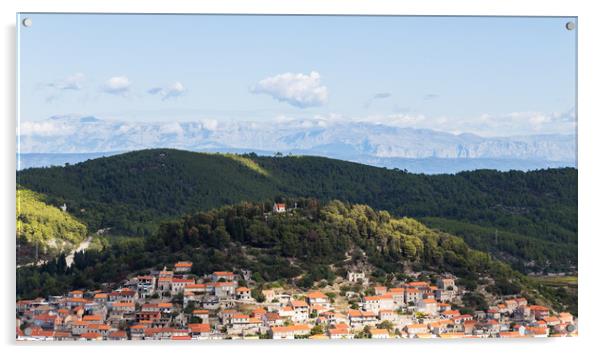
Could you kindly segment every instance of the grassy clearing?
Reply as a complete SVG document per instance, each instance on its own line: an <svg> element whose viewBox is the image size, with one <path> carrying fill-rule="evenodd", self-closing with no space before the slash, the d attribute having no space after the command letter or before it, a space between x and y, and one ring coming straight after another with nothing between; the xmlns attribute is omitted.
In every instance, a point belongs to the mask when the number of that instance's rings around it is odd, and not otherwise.
<svg viewBox="0 0 602 354"><path fill-rule="evenodd" d="M578 276L537 276L532 278L541 283L545 284L549 286L560 287L565 287L576 288L578 284Z"/></svg>
<svg viewBox="0 0 602 354"><path fill-rule="evenodd" d="M240 155L232 154L224 154L222 155L226 157L236 161L255 172L256 172L264 176L269 177L269 172L263 168L258 164L254 161L248 158L244 157Z"/></svg>

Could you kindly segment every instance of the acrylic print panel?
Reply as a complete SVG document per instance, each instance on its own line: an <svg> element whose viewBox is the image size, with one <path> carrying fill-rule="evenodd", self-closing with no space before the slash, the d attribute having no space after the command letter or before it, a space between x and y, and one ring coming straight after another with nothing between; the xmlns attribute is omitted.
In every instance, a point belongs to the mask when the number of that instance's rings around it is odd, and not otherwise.
<svg viewBox="0 0 602 354"><path fill-rule="evenodd" d="M272 16L91 14L27 14L18 15L17 278L17 340L160 340L400 338L466 338L576 336L577 328L576 18L541 17Z"/></svg>

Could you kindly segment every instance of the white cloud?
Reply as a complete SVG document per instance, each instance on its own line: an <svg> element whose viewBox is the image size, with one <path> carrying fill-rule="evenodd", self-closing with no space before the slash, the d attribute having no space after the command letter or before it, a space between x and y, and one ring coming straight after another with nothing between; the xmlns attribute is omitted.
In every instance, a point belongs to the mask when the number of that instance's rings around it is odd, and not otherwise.
<svg viewBox="0 0 602 354"><path fill-rule="evenodd" d="M128 133L131 129L130 125L124 124L118 127L116 131L116 134L124 134Z"/></svg>
<svg viewBox="0 0 602 354"><path fill-rule="evenodd" d="M274 122L278 124L287 124L295 121L296 119L296 118L284 115L278 115L274 118Z"/></svg>
<svg viewBox="0 0 602 354"><path fill-rule="evenodd" d="M567 111L559 113L557 112L552 114L552 121L557 122L563 122L576 123L576 116L574 107Z"/></svg>
<svg viewBox="0 0 602 354"><path fill-rule="evenodd" d="M218 126L218 121L215 119L202 119L201 121L203 128L204 129L208 130L213 131L217 130Z"/></svg>
<svg viewBox="0 0 602 354"><path fill-rule="evenodd" d="M177 122L174 122L170 123L164 124L160 126L160 133L165 134L175 134L180 135L184 134L184 130L181 125Z"/></svg>
<svg viewBox="0 0 602 354"><path fill-rule="evenodd" d="M260 81L249 90L256 94L266 94L281 102L286 102L296 107L303 108L315 106L320 106L326 103L328 99L328 90L326 86L321 85L319 72L312 71L308 76L302 73L285 73L266 78Z"/></svg>
<svg viewBox="0 0 602 354"><path fill-rule="evenodd" d="M149 94L161 96L164 101L170 98L174 98L178 97L182 95L186 92L186 89L181 82L174 82L174 83L161 87L156 87L152 88L147 91Z"/></svg>
<svg viewBox="0 0 602 354"><path fill-rule="evenodd" d="M355 119L356 121L380 124L399 127L405 127L414 126L423 122L426 118L422 115L398 114L390 114L392 115L380 116L376 116L360 117Z"/></svg>
<svg viewBox="0 0 602 354"><path fill-rule="evenodd" d="M569 112L547 112L527 111L525 112L513 112L505 114L483 114L475 119L464 119L456 124L460 127L480 135L486 136L544 134L552 134L559 133L564 134L573 132L576 124L574 113Z"/></svg>
<svg viewBox="0 0 602 354"><path fill-rule="evenodd" d="M85 80L85 75L81 73L77 73L68 77L50 83L46 86L60 90L80 90L83 88L83 84Z"/></svg>
<svg viewBox="0 0 602 354"><path fill-rule="evenodd" d="M37 122L32 121L28 122L22 122L20 125L20 134L24 136L37 136L44 137L63 136L71 134L75 131L75 125L65 124L61 122L49 121L43 121Z"/></svg>
<svg viewBox="0 0 602 354"><path fill-rule="evenodd" d="M107 80L102 87L102 91L109 94L118 95L122 95L126 94L129 90L132 84L128 78L124 76L115 76Z"/></svg>

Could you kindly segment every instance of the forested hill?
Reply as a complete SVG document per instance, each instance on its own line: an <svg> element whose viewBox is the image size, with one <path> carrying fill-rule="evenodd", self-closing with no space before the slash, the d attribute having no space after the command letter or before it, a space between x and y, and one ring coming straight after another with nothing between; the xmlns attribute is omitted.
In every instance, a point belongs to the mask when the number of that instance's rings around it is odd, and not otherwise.
<svg viewBox="0 0 602 354"><path fill-rule="evenodd" d="M19 184L48 196L48 200L55 205L66 203L75 216L86 222L91 230L111 227L113 232L151 235L161 221L185 214L246 200L255 201L292 197L314 197L323 200L337 199L355 203L362 203L390 212L394 215L422 218L429 225L445 230L450 229L467 240L472 246L501 256L521 267L527 265L540 268L565 270L577 264L577 170L570 168L541 170L529 172L481 170L450 175L420 175L325 158L304 156L268 157L197 153L167 149L154 149L134 152L92 160L72 166L23 170L17 174Z"/></svg>
<svg viewBox="0 0 602 354"><path fill-rule="evenodd" d="M314 199L299 198L295 200L297 207L282 213L266 213L263 203L241 203L185 216L162 224L156 233L140 242L129 244L116 243L102 251L94 250L76 254L74 266L67 269L61 259L38 268L20 268L17 285L18 296L28 298L63 292L73 288L99 289L104 284L119 281L131 274L162 268L183 259L193 262L192 273L199 276L223 269L251 270L258 287L267 282L284 282L305 289L314 288L317 284L332 283L337 275L345 277L348 271L361 267L376 282L386 284L396 281L416 280L414 272L420 272L418 279L425 280L448 272L458 277L457 283L470 291L481 290L463 298L468 311L487 308L481 293L496 295L519 295L528 297L531 302L552 306L558 310L570 309L576 312L576 298L565 292L542 286L485 253L473 250L460 238L429 228L412 218L395 218L385 211L379 211L364 205L354 205L337 201L322 203Z"/></svg>
<svg viewBox="0 0 602 354"><path fill-rule="evenodd" d="M17 192L16 224L17 250L17 263L24 264L35 261L37 256L43 259L55 256L61 252L66 253L83 241L87 233L86 226L74 218L67 212L56 207L46 204L44 196L25 189L19 188Z"/></svg>

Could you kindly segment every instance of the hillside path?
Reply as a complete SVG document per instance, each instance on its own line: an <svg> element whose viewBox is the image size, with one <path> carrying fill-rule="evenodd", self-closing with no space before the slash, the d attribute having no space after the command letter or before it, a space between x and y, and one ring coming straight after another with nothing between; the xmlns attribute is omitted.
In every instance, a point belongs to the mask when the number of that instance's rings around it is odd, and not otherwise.
<svg viewBox="0 0 602 354"><path fill-rule="evenodd" d="M68 256L66 256L66 261L67 267L71 266L74 260L74 256L76 252L80 252L85 250L89 247L92 240L92 236L88 236L84 241L82 241L76 249L70 252Z"/></svg>

